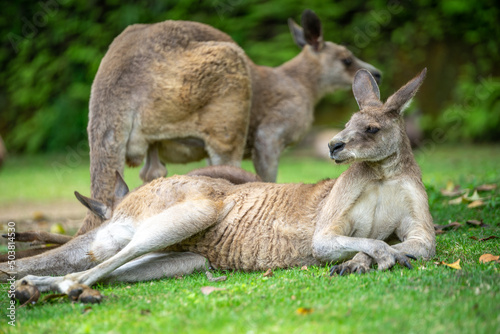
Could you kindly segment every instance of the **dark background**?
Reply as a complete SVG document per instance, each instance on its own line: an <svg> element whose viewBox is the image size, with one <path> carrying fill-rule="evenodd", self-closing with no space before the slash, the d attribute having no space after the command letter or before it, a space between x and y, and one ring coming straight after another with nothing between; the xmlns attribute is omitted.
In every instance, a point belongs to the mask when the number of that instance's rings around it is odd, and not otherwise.
<svg viewBox="0 0 500 334"><path fill-rule="evenodd" d="M129 25L136 23L152 23L170 19L192 20L209 24L229 34L257 64L276 66L299 54L288 30L287 19L292 16L298 23L303 9L312 8L322 20L325 39L348 46L359 58L376 66L384 72L380 93L384 99L426 66L428 76L410 111L421 113L419 122L429 140L438 143L500 141L500 79L499 52L500 46L499 9L496 1L432 1L428 0L402 1L355 0L341 1L296 1L284 0L262 1L226 0L139 1L43 0L39 1L9 1L2 4L0 23L2 46L0 53L0 132L10 153L60 151L85 141L90 88L100 62L112 40ZM339 91L325 98L317 107L316 126L341 126L357 108L350 91Z"/></svg>

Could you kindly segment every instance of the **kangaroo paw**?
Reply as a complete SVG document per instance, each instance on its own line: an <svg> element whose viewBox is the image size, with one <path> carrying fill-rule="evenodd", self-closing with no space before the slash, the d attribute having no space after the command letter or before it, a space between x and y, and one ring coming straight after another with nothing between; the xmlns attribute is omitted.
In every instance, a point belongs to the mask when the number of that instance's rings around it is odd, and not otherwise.
<svg viewBox="0 0 500 334"><path fill-rule="evenodd" d="M40 296L40 292L36 286L29 283L25 280L22 280L20 284L16 287L14 297L15 300L18 300L21 305L20 307L24 306L28 304L33 304L37 302Z"/></svg>
<svg viewBox="0 0 500 334"><path fill-rule="evenodd" d="M385 252L376 252L375 260L378 265L378 270L384 270L391 269L397 262L402 266L406 267L409 269L413 269L413 268L410 262L410 258L415 258L410 255L406 255L389 247L389 251Z"/></svg>
<svg viewBox="0 0 500 334"><path fill-rule="evenodd" d="M337 274L341 276L343 275L347 275L351 273L356 273L361 274L369 272L373 259L368 255L362 252L359 252L350 260L338 265L333 266L330 271L330 275Z"/></svg>
<svg viewBox="0 0 500 334"><path fill-rule="evenodd" d="M368 272L371 270L369 265L368 265L354 261L351 260L341 264L333 266L330 270L330 276L334 276L332 275L337 274L340 276L347 275L352 273L363 274Z"/></svg>

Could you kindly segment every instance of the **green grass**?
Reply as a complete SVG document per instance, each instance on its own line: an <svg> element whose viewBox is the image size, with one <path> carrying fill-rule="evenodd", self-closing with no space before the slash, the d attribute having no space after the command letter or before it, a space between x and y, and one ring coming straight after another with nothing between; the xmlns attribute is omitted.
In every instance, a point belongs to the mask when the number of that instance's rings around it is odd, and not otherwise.
<svg viewBox="0 0 500 334"><path fill-rule="evenodd" d="M107 298L99 305L73 304L64 299L17 310L17 328L8 327L6 316L0 317L0 332L39 333L171 333L420 333L500 333L500 263L480 264L478 258L485 253L500 255L500 238L481 242L469 237L483 238L494 235L500 237L500 190L480 193L486 198L486 206L469 210L466 205L448 205L449 198L441 195L439 191L449 181L470 189L484 183L500 183L500 146L460 147L446 146L417 154L428 190L430 207L435 223L440 224L456 221L463 223L464 227L437 236L437 256L431 261L413 261L414 270L397 267L390 271L329 278L327 266L306 269L274 270L274 277L264 277L262 272L251 273L229 272L227 282L209 283L201 272L181 279L171 279L133 284L100 285L96 286ZM0 206L11 201L44 201L71 198L74 189L83 191L89 187L88 161L84 159L65 174L62 180L55 177L51 162L65 160L59 156L43 157L13 158L0 173ZM313 182L326 177L336 177L343 169L328 162L298 156L290 152L281 159L279 182ZM132 186L139 185L138 170L127 170L126 179ZM226 289L204 296L199 289L204 286L216 286ZM168 166L171 174L187 172L196 166ZM462 271L435 264L443 261L450 263L459 259ZM483 220L489 227L469 227L465 223L469 219ZM6 294L2 291L0 299L2 313L7 302ZM310 314L297 314L300 307L313 309ZM243 167L252 169L247 161Z"/></svg>

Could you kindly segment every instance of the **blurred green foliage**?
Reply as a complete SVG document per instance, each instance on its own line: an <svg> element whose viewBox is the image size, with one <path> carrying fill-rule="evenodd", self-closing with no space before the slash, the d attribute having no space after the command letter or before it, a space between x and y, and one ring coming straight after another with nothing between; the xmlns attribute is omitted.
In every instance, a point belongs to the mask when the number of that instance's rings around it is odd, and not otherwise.
<svg viewBox="0 0 500 334"><path fill-rule="evenodd" d="M265 1L224 0L140 1L50 0L32 1L21 0L3 3L0 21L2 47L0 51L0 131L9 150L18 152L59 151L85 141L90 87L100 62L112 40L131 23L152 23L170 19L192 20L209 24L230 34L257 64L276 66L290 59L299 52L288 31L287 18L291 17L300 23L300 14L304 8L313 8L323 21L325 39L346 45L360 58L383 70L382 96L386 97L425 66L429 69L427 79L415 103L425 115L423 123L430 138L440 128L440 140L500 140L500 112L500 70L498 66L500 45L499 9L495 1L442 1L420 0L409 1L353 0L331 2L322 0L281 0ZM357 107L349 92L339 92L328 97L318 106L317 123L340 126Z"/></svg>

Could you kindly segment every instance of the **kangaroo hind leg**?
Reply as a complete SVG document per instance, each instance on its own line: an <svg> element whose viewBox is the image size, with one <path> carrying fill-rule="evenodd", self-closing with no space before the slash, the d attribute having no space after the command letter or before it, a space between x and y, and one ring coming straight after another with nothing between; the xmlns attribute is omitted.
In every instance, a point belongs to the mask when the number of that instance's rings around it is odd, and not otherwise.
<svg viewBox="0 0 500 334"><path fill-rule="evenodd" d="M130 242L121 250L115 255L93 268L86 271L72 274L65 276L63 281L59 283L59 290L70 294L72 285L78 284L91 285L98 281L103 280L115 270L125 264L134 259L147 253L159 251L190 237L206 229L217 222L228 213L234 204L225 204L207 199L201 199L197 200L187 201L175 205L160 213L143 221L137 228Z"/></svg>

